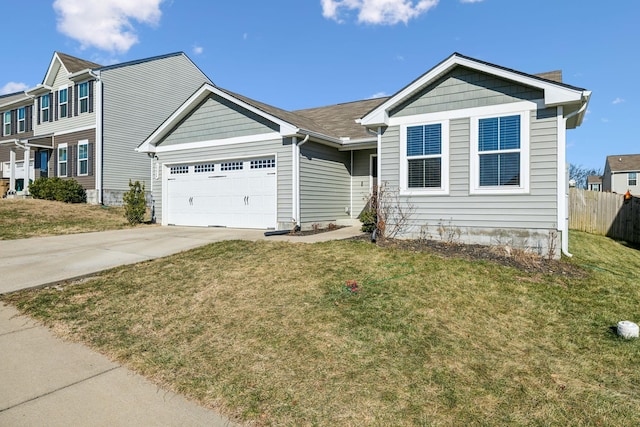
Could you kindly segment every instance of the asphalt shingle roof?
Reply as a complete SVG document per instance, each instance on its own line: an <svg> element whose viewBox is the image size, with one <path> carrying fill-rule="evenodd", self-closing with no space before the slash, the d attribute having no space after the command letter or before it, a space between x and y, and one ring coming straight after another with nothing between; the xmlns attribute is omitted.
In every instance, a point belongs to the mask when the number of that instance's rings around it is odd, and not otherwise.
<svg viewBox="0 0 640 427"><path fill-rule="evenodd" d="M67 71L72 74L86 69L90 69L101 68L102 66L96 63L78 58L59 52L57 54Z"/></svg>
<svg viewBox="0 0 640 427"><path fill-rule="evenodd" d="M607 156L606 162L609 166L609 168L612 172L625 171L640 171L640 154L630 154L626 155L615 155Z"/></svg>

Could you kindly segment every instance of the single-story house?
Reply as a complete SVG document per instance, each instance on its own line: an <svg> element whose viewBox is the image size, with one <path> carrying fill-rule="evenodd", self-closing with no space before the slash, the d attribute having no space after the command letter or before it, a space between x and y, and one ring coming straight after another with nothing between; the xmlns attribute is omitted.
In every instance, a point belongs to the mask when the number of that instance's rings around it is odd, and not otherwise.
<svg viewBox="0 0 640 427"><path fill-rule="evenodd" d="M156 218L164 225L248 227L280 230L356 220L367 204L367 197L382 188L407 212L399 237L429 236L464 243L508 245L556 257L568 249L567 225L566 130L581 125L591 92L559 81L559 72L535 76L454 53L392 96L297 111L286 111L209 84L204 84L136 149L150 155Z"/></svg>
<svg viewBox="0 0 640 427"><path fill-rule="evenodd" d="M590 175L588 176L587 177L587 189L591 191L602 191L602 176L598 175Z"/></svg>
<svg viewBox="0 0 640 427"><path fill-rule="evenodd" d="M607 156L605 164L602 185L602 191L624 194L628 191L632 194L636 195L640 194L640 154L629 154L625 155L615 155Z"/></svg>

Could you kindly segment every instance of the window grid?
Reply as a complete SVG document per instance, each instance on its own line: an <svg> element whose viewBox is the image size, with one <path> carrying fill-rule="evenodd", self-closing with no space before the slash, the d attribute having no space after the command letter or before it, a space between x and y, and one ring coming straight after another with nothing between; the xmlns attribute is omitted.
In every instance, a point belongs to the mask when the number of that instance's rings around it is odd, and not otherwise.
<svg viewBox="0 0 640 427"><path fill-rule="evenodd" d="M49 106L49 94L41 96L40 100L41 106L41 121L44 122L48 122L49 120L50 109Z"/></svg>
<svg viewBox="0 0 640 427"><path fill-rule="evenodd" d="M407 127L407 188L442 188L442 124L433 124Z"/></svg>
<svg viewBox="0 0 640 427"><path fill-rule="evenodd" d="M17 110L18 132L25 132L26 130L25 111L25 107L22 107Z"/></svg>
<svg viewBox="0 0 640 427"><path fill-rule="evenodd" d="M250 163L250 168L252 169L273 168L275 167L275 159L260 159L256 160L252 160Z"/></svg>
<svg viewBox="0 0 640 427"><path fill-rule="evenodd" d="M88 143L78 143L78 175L88 175Z"/></svg>
<svg viewBox="0 0 640 427"><path fill-rule="evenodd" d="M194 171L195 173L199 173L214 172L215 167L215 163L208 163L206 164L198 164L194 166Z"/></svg>
<svg viewBox="0 0 640 427"><path fill-rule="evenodd" d="M68 151L66 146L62 147L58 147L58 176L65 177L67 176L67 155Z"/></svg>
<svg viewBox="0 0 640 427"><path fill-rule="evenodd" d="M520 171L520 156L521 152L520 129L520 115L480 119L478 125L479 184L481 187L520 186L521 182Z"/></svg>
<svg viewBox="0 0 640 427"><path fill-rule="evenodd" d="M226 163L221 163L220 167L221 171L243 170L243 162L224 162Z"/></svg>
<svg viewBox="0 0 640 427"><path fill-rule="evenodd" d="M629 173L628 174L628 186L636 186L637 184L637 173L635 172L631 172Z"/></svg>
<svg viewBox="0 0 640 427"><path fill-rule="evenodd" d="M88 82L84 82L84 83L79 84L79 95L80 113L83 113L88 112L88 104L89 100L88 91Z"/></svg>
<svg viewBox="0 0 640 427"><path fill-rule="evenodd" d="M69 89L65 88L64 89L60 89L58 93L59 113L59 117L61 118L65 118L67 117L68 109L68 90Z"/></svg>
<svg viewBox="0 0 640 427"><path fill-rule="evenodd" d="M189 171L189 166L187 165L181 165L177 166L171 166L170 170L170 174L187 174Z"/></svg>
<svg viewBox="0 0 640 427"><path fill-rule="evenodd" d="M3 114L4 119L4 124L3 128L5 137L6 136L11 134L11 113L12 112L8 111Z"/></svg>

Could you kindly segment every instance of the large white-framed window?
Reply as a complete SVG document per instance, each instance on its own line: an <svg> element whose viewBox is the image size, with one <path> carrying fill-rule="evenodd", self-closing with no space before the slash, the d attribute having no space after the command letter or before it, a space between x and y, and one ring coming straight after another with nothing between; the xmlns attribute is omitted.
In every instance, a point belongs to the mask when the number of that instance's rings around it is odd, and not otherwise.
<svg viewBox="0 0 640 427"><path fill-rule="evenodd" d="M66 177L68 173L68 148L66 143L58 145L57 154L57 159L58 177Z"/></svg>
<svg viewBox="0 0 640 427"><path fill-rule="evenodd" d="M628 179L628 186L636 186L637 184L637 172L629 172L627 177Z"/></svg>
<svg viewBox="0 0 640 427"><path fill-rule="evenodd" d="M449 120L435 122L403 124L400 128L401 135L400 190L402 194L408 194L439 195L448 194L449 188Z"/></svg>
<svg viewBox="0 0 640 427"><path fill-rule="evenodd" d="M18 132L21 133L26 131L26 107L22 107L17 109L17 124Z"/></svg>
<svg viewBox="0 0 640 427"><path fill-rule="evenodd" d="M529 110L521 112L498 115L471 117L470 122L471 127L470 168L470 194L490 194L529 193L529 142L530 134L529 130L530 116Z"/></svg>
<svg viewBox="0 0 640 427"><path fill-rule="evenodd" d="M8 111L3 113L3 135L7 136L11 134L11 113L12 112Z"/></svg>
<svg viewBox="0 0 640 427"><path fill-rule="evenodd" d="M89 148L88 140L83 140L78 142L77 159L77 172L78 176L84 176L88 175Z"/></svg>
<svg viewBox="0 0 640 427"><path fill-rule="evenodd" d="M49 95L47 94L40 97L40 106L41 122L48 122L50 117L50 114Z"/></svg>
<svg viewBox="0 0 640 427"><path fill-rule="evenodd" d="M84 113L89 111L89 93L88 82L78 84L78 88L79 112Z"/></svg>
<svg viewBox="0 0 640 427"><path fill-rule="evenodd" d="M68 89L66 86L59 88L58 93L58 118L66 118L68 115Z"/></svg>

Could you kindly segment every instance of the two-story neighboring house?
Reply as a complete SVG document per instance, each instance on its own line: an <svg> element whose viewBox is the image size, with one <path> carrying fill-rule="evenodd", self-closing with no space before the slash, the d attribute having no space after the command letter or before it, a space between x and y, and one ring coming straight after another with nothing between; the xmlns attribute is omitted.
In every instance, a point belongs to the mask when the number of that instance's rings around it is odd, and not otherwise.
<svg viewBox="0 0 640 427"><path fill-rule="evenodd" d="M604 171L602 183L602 191L621 193L625 193L628 191L632 194L636 195L640 194L640 154L628 154L626 155L615 155L607 156Z"/></svg>
<svg viewBox="0 0 640 427"><path fill-rule="evenodd" d="M0 161L3 179L8 180L9 194L28 194L29 181L41 176L75 178L87 191L88 202L119 205L130 180L145 182L149 191L151 173L149 156L135 152L134 148L204 83L210 83L209 79L184 53L180 52L107 66L103 66L55 51L42 83L22 93L13 94L0 98L0 114L3 119L2 134L0 138Z"/></svg>

